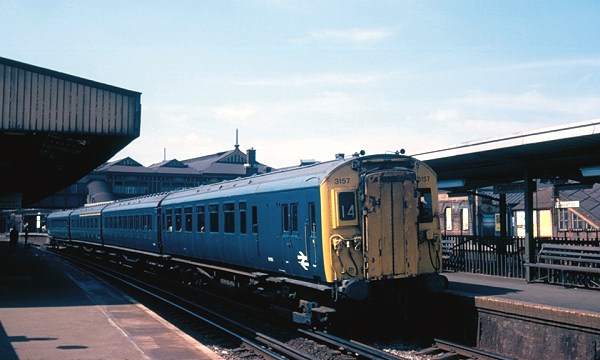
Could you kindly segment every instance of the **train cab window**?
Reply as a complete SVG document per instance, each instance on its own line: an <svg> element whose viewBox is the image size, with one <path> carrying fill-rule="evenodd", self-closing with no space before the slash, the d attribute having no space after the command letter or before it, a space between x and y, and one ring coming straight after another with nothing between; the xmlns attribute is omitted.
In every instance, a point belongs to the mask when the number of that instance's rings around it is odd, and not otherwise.
<svg viewBox="0 0 600 360"><path fill-rule="evenodd" d="M167 231L173 231L173 209L167 209L166 212L166 214L165 221L166 219L165 228Z"/></svg>
<svg viewBox="0 0 600 360"><path fill-rule="evenodd" d="M258 219L257 206L252 206L251 211L251 230L253 234L257 234L258 232Z"/></svg>
<svg viewBox="0 0 600 360"><path fill-rule="evenodd" d="M204 232L205 230L205 221L206 217L205 212L205 206L201 205L196 207L197 227L197 232Z"/></svg>
<svg viewBox="0 0 600 360"><path fill-rule="evenodd" d="M176 232L182 231L182 209L180 208L176 208L175 211L175 231L178 231Z"/></svg>
<svg viewBox="0 0 600 360"><path fill-rule="evenodd" d="M339 192L338 195L338 208L339 216L340 220L344 221L355 220L356 218L356 213L355 196L354 192Z"/></svg>
<svg viewBox="0 0 600 360"><path fill-rule="evenodd" d="M209 228L209 232L219 232L219 205L209 205L209 222L210 226Z"/></svg>
<svg viewBox="0 0 600 360"><path fill-rule="evenodd" d="M247 222L246 215L246 203L241 201L238 205L239 213L240 229L240 233L245 234L247 233L247 227L246 220Z"/></svg>
<svg viewBox="0 0 600 360"><path fill-rule="evenodd" d="M224 215L224 232L227 233L234 233L235 229L235 204L233 203L227 203L223 205Z"/></svg>
<svg viewBox="0 0 600 360"><path fill-rule="evenodd" d="M185 231L187 232L191 232L192 230L192 208L190 207L186 207L185 209L184 207L184 211Z"/></svg>
<svg viewBox="0 0 600 360"><path fill-rule="evenodd" d="M356 226L358 222L356 202L356 193L353 191L347 191L333 190L332 197L334 201L334 209L336 209L336 212L333 217L333 223L334 227Z"/></svg>
<svg viewBox="0 0 600 360"><path fill-rule="evenodd" d="M433 222L433 207L431 189L423 188L425 189L418 189L419 193L420 193L418 203L419 214L418 217L418 221L422 223Z"/></svg>

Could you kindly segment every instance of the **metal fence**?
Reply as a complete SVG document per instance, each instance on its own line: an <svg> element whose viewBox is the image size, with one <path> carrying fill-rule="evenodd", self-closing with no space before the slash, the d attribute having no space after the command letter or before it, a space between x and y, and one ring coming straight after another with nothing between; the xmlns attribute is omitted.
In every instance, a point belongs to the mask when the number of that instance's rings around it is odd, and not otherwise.
<svg viewBox="0 0 600 360"><path fill-rule="evenodd" d="M466 272L516 278L525 278L525 239L521 237L460 236L445 235L442 241L443 259L443 269L447 271ZM536 254L544 243L600 246L600 240L596 238L575 239L555 238L534 238Z"/></svg>

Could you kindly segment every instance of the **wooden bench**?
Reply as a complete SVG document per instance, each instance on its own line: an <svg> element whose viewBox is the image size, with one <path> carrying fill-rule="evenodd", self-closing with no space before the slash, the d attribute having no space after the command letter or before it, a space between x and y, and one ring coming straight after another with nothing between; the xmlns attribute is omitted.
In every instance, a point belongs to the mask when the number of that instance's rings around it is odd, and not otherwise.
<svg viewBox="0 0 600 360"><path fill-rule="evenodd" d="M571 280L568 285L581 285L572 280L576 279L580 281L583 280L585 286L593 285L595 287L600 287L600 246L595 246L573 245L544 243L537 255L537 262L524 264L526 267L539 269L538 280L545 280L552 283L556 278L556 274L560 274L560 281L564 286L567 285L567 276Z"/></svg>

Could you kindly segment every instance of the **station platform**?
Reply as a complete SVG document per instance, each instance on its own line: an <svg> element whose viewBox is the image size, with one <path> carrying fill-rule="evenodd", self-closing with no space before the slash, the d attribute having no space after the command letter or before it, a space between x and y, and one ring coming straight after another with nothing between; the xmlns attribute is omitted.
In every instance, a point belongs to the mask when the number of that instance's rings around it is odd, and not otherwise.
<svg viewBox="0 0 600 360"><path fill-rule="evenodd" d="M538 307L547 307L556 312L563 311L574 313L585 313L595 320L589 325L596 326L600 331L600 290L571 287L565 287L561 285L538 282L527 282L523 279L502 277L459 272L459 273L446 272L442 274L447 277L449 281L448 293L481 299L489 298L497 302L510 302L534 305Z"/></svg>
<svg viewBox="0 0 600 360"><path fill-rule="evenodd" d="M586 359L595 360L600 358L600 290L589 289L536 282L527 282L523 279L519 279L458 272L460 273L443 273L449 280L449 288L440 298L437 305L441 311L438 321L447 327L444 334L449 339L510 358L519 359Z"/></svg>
<svg viewBox="0 0 600 360"><path fill-rule="evenodd" d="M1 236L0 241L0 359L6 360L29 359L129 359L222 359L219 355L182 332L151 311L106 283L80 271L55 256L36 247L35 238L28 239L35 245L24 249L21 238L16 251L9 252L8 242Z"/></svg>

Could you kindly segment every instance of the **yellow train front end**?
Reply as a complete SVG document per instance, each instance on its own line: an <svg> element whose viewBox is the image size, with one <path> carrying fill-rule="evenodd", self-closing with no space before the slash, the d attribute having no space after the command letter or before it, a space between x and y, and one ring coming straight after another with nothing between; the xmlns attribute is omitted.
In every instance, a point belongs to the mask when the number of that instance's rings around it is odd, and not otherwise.
<svg viewBox="0 0 600 360"><path fill-rule="evenodd" d="M390 291L401 288L403 284L418 283L422 289L432 292L439 292L447 286L447 281L439 273L441 269L441 239L438 212L437 182L435 173L428 166L411 157L399 155L375 155L356 158L343 164L330 174L321 184L323 245L327 281L338 285L340 295L351 299L360 300L373 296L375 290L386 289Z"/></svg>

